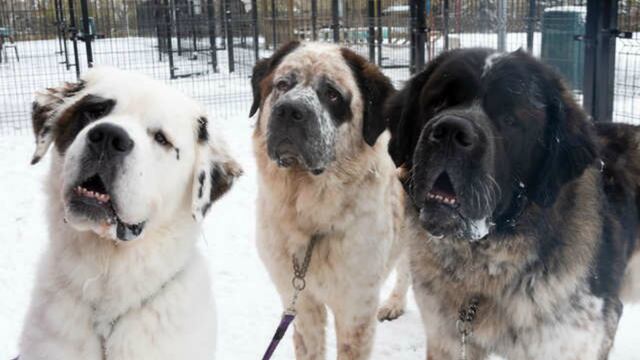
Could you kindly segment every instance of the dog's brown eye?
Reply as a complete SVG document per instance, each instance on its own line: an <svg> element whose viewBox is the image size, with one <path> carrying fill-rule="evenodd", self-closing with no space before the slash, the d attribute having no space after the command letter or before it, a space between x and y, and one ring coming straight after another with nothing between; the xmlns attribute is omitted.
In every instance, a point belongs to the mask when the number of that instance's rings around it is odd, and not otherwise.
<svg viewBox="0 0 640 360"><path fill-rule="evenodd" d="M276 87L279 91L287 91L290 89L290 85L287 81L283 80L277 82Z"/></svg>
<svg viewBox="0 0 640 360"><path fill-rule="evenodd" d="M327 97L330 101L335 102L339 100L340 98L340 94L337 90L332 88L328 88L327 91Z"/></svg>
<svg viewBox="0 0 640 360"><path fill-rule="evenodd" d="M167 146L170 145L170 144L166 137L163 133L162 131L157 131L154 135L154 140L159 144L163 146Z"/></svg>

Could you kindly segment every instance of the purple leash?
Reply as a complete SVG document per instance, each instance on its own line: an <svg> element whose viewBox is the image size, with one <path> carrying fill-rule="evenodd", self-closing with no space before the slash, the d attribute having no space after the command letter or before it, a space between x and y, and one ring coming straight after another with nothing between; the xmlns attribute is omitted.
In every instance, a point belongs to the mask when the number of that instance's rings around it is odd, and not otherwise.
<svg viewBox="0 0 640 360"><path fill-rule="evenodd" d="M265 353L262 358L262 360L269 360L272 356L277 347L284 336L290 324L293 320L295 318L295 314L290 313L286 311L283 315L274 335Z"/></svg>
<svg viewBox="0 0 640 360"><path fill-rule="evenodd" d="M299 294L306 286L305 276L310 262L313 248L321 236L316 234L311 237L310 242L307 248L304 259L302 264L299 263L295 256L292 256L292 260L294 272L294 276L292 279L292 284L294 291L290 305L283 314L281 320L269 345L262 358L262 360L270 360L276 349L296 315L295 307Z"/></svg>

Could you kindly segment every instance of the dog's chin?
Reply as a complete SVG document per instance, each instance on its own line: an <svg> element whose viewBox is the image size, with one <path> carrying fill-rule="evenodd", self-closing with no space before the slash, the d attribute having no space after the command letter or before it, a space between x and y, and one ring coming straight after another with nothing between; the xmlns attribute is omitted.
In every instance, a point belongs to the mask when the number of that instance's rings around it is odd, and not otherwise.
<svg viewBox="0 0 640 360"><path fill-rule="evenodd" d="M284 153L275 153L270 156L271 160L275 162L279 168L286 168L297 169L308 172L315 176L321 175L326 170L326 165L319 161L315 161L312 159L306 160L302 155L292 152L288 152Z"/></svg>
<svg viewBox="0 0 640 360"><path fill-rule="evenodd" d="M424 206L420 208L419 219L420 225L430 234L432 238L438 239L443 238L470 242L474 242L485 238L490 232L493 226L492 222L490 221L489 217L483 217L479 219L472 219L464 216L460 209L455 208L448 205L432 202L427 202Z"/></svg>
<svg viewBox="0 0 640 360"><path fill-rule="evenodd" d="M118 241L130 241L142 237L146 225L146 221L134 222L126 222L119 215L117 209L118 208L116 199L109 193L99 179L94 176L86 180L79 182L74 186L65 191L64 199L65 219L70 226L79 231L91 231L102 237Z"/></svg>
<svg viewBox="0 0 640 360"><path fill-rule="evenodd" d="M431 235L437 238L454 236L457 237L461 234L464 228L462 219L456 211L452 207L442 204L427 202L424 206L420 208L419 219L421 226Z"/></svg>

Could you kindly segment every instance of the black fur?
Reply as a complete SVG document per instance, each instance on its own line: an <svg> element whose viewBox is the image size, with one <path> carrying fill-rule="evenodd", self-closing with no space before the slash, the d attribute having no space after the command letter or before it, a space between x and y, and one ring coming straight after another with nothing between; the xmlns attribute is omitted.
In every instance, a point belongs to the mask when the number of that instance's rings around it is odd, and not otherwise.
<svg viewBox="0 0 640 360"><path fill-rule="evenodd" d="M458 196L465 195L464 186L489 174L502 191L495 197L490 218L497 222L510 212L518 198L524 198L523 210L529 212L522 226L535 229L535 237L538 241L538 261L531 266L543 268L543 273L554 273L563 269L564 265L555 255L566 244L552 214L545 209L556 205L560 195L564 190L561 213L565 214L578 212L575 189L566 185L582 176L586 168L599 166L600 158L604 161L600 197L597 201L603 222L602 233L589 278L592 293L610 301L614 310L628 258L636 251L640 208L640 128L621 124L592 124L565 86L560 76L536 59L521 51L507 54L486 71L485 60L493 51L485 49L466 49L447 52L432 61L423 72L410 79L406 86L388 101L386 111L391 137L389 152L397 166L407 168L409 175L405 187L418 209L427 212L427 230L450 231L455 228L437 227L432 223L445 224L453 216L440 207L431 207L425 199L441 170L451 176ZM448 116L461 116L471 123L479 142L471 154L445 152L431 142L434 121ZM461 200L456 213L475 219L479 218L477 209ZM517 223L513 228L496 226L494 236L507 236L518 231ZM516 196L518 190L523 197Z"/></svg>
<svg viewBox="0 0 640 360"><path fill-rule="evenodd" d="M202 116L197 119L198 123L198 142L202 143L206 143L209 139L209 135L207 127L208 121L206 117Z"/></svg>

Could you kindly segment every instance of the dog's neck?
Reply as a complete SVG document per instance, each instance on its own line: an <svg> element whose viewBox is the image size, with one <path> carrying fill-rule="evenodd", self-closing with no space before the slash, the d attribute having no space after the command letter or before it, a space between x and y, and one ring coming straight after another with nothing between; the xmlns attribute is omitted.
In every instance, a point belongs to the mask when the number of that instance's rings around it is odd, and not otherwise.
<svg viewBox="0 0 640 360"><path fill-rule="evenodd" d="M515 227L506 233L494 233L477 242L469 242L464 240L451 238L433 239L424 230L420 236L429 238L427 248L430 257L438 264L438 271L444 271L461 286L470 292L494 291L498 293L507 287L516 285L509 282L515 272L523 272L530 273L532 277L542 276L542 271L549 271L549 267L563 263L562 259L570 257L577 260L571 263L571 268L564 268L562 274L568 278L562 284L578 284L577 279L588 275L579 273L580 269L586 268L593 259L595 246L601 233L602 223L599 214L600 210L596 203L597 198L602 195L598 179L600 175L598 170L590 168L578 179L564 186L555 204L548 208L542 208L532 203L527 206ZM547 251L555 258L531 258L529 254L540 252L530 248L538 246L559 247L559 251ZM419 227L416 212L412 211L413 227ZM529 241L531 235L539 238L541 243ZM559 233L549 233L550 229L558 229ZM570 207L581 210L576 212L569 211ZM558 243L559 238L565 239L565 243Z"/></svg>
<svg viewBox="0 0 640 360"><path fill-rule="evenodd" d="M363 201L370 201L379 206L383 203L391 203L390 198L376 198L390 195L382 191L362 193L363 188L382 188L395 193L401 192L400 185L395 176L395 168L386 150L388 135L379 138L375 146L362 149L349 159L342 158L320 175L315 176L305 171L289 168L280 168L267 155L266 146L259 136L254 136L254 150L259 172L259 196L258 205L270 210L265 210L289 224L295 224L298 230L306 234L327 233L334 231L340 232L340 227L345 219L345 214L351 214L361 208L358 204ZM331 228L327 228L327 224L331 224Z"/></svg>
<svg viewBox="0 0 640 360"><path fill-rule="evenodd" d="M196 250L195 243L201 231L201 226L193 220L187 212L174 220L169 228L148 227L141 237L127 242L104 238L91 231L79 231L64 221L64 209L58 192L54 191L49 196L48 216L50 239L48 264L55 269L56 275L51 277L57 287L77 297L90 306L97 303L103 304L103 308L98 310L105 314L119 314L134 305L125 301L136 302L154 293L169 279L188 265ZM126 295L134 293L138 296ZM49 184L55 188L56 184Z"/></svg>

